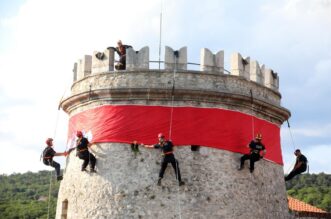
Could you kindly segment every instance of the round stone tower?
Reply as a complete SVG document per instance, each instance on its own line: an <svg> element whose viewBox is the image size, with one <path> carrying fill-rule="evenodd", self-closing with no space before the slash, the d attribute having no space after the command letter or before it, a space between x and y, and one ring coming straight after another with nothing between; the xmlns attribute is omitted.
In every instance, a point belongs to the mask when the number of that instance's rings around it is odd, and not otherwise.
<svg viewBox="0 0 331 219"><path fill-rule="evenodd" d="M189 70L190 64L187 60L187 47L175 51L169 47L165 47L165 56L160 69L152 69L149 57L149 48L145 47L138 51L127 49L126 70L114 71L114 51L111 47L102 52L95 52L92 56L86 55L74 65L74 82L71 89L71 96L61 102L61 108L70 115L68 140L73 143L75 130L83 130L93 144L90 149L97 159L96 169L97 173L81 172L82 161L76 157L74 151L68 156L64 177L59 190L56 218L201 218L289 218L283 171L280 143L280 126L290 115L290 111L280 106L279 79L276 73L255 61L248 58L244 59L238 52L231 55L231 66L229 71L224 69L224 51L214 54L207 49L201 51L200 70ZM167 168L161 186L156 185L161 158L159 150L140 147L140 153L133 153L129 143L134 140L148 144L157 143L158 132L164 132L167 138L171 138L176 147L175 154L185 186L179 186L171 165ZM244 170L238 171L240 157L249 150L245 147L257 133L262 133L267 152L265 158L255 163L255 170L250 174L248 161Z"/></svg>

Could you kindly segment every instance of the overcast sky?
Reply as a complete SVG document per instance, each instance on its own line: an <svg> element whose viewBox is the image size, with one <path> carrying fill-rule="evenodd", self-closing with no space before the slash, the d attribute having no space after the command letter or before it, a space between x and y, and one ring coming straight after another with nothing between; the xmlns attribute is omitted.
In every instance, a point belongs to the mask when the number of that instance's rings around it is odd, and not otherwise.
<svg viewBox="0 0 331 219"><path fill-rule="evenodd" d="M86 1L82 0L0 0L0 143L1 149L0 174L17 172L36 171L47 168L38 159L45 145L45 138L55 136L55 149L60 152L66 149L67 115L56 108L63 94L69 95L72 78L73 63L86 54L91 54L95 50L103 51L107 46L114 46L119 39L138 50L144 46L149 46L152 60L158 60L159 32L159 20L161 8L163 12L162 46L168 45L175 49L188 46L188 61L199 63L200 48L208 48L215 53L220 50L225 50L225 64L229 69L229 57L232 52L239 52L244 56L249 56L279 73L282 105L290 110L292 114L290 120L294 143L292 144L287 126L283 125L281 134L285 173L289 170L295 159L293 152L294 148L300 148L310 161L310 171L316 173L323 172L331 174L331 0L288 0L268 1L256 0L252 1L236 0L232 1L212 0L123 0L119 1L103 0ZM54 158L63 163L64 158Z"/></svg>

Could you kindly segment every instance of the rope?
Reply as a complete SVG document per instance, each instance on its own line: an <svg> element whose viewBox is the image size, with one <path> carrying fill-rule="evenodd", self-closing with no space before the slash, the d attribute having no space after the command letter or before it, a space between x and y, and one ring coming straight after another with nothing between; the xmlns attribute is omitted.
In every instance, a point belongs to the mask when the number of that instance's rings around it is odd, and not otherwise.
<svg viewBox="0 0 331 219"><path fill-rule="evenodd" d="M175 54L175 65L173 73L173 79L171 95L172 95L171 100L171 107L170 118L169 135L169 140L173 139L172 138L172 127L173 117L174 101L175 82L175 78L177 69L177 62L178 57Z"/></svg>
<svg viewBox="0 0 331 219"><path fill-rule="evenodd" d="M49 188L48 203L48 204L47 219L51 218L50 217L50 207L51 199L50 201L51 197L51 193L52 183L52 176L53 178L52 174L52 170L50 173L50 179Z"/></svg>
<svg viewBox="0 0 331 219"><path fill-rule="evenodd" d="M251 101L251 117L252 131L252 139L254 139L255 126L253 112L254 112L253 107L254 102L252 89L250 89Z"/></svg>
<svg viewBox="0 0 331 219"><path fill-rule="evenodd" d="M296 148L295 145L294 139L292 134L291 127L289 121L290 120L286 120L287 122L288 128L290 135L291 142L293 147L293 151L295 151ZM287 174L291 171L289 170L292 169L292 166L293 168L296 162L295 160L292 164L293 165L290 165L285 173L286 174Z"/></svg>
<svg viewBox="0 0 331 219"><path fill-rule="evenodd" d="M287 121L288 129L289 131L292 144L294 151L296 149L295 146L294 140L291 129L290 125L289 120L285 120Z"/></svg>
<svg viewBox="0 0 331 219"><path fill-rule="evenodd" d="M177 69L178 55L177 51L176 53L175 51L175 65L173 73L173 84L171 94L172 95L171 102L170 122L169 129L169 140L171 140L172 136L172 130L173 118L174 100L175 82L175 78ZM178 184L177 191L177 206L178 214L180 219L182 218L181 215L181 209L179 195L179 186L180 188L179 182L179 178L178 163L176 159L176 176Z"/></svg>
<svg viewBox="0 0 331 219"><path fill-rule="evenodd" d="M58 107L55 123L53 135L53 139L57 138L56 137L58 124L60 111L60 105L63 99L67 89L65 87L65 90L60 100ZM51 195L52 183L53 171L50 171L50 176L49 189L48 204L47 219L51 218L50 217L50 213Z"/></svg>
<svg viewBox="0 0 331 219"><path fill-rule="evenodd" d="M181 209L179 195L179 186L180 188L179 182L180 184L179 179L179 175L178 166L178 162L176 159L176 175L178 184L177 187L177 203L179 215L179 219L181 219Z"/></svg>

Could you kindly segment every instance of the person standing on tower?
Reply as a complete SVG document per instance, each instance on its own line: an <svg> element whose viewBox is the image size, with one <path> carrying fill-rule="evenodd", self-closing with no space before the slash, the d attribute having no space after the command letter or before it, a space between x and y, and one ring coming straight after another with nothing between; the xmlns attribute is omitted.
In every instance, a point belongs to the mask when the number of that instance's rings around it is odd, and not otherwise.
<svg viewBox="0 0 331 219"><path fill-rule="evenodd" d="M249 145L247 146L250 148L250 152L249 154L245 154L241 157L240 162L240 166L238 170L242 170L244 168L244 164L245 160L250 160L250 172L252 173L254 170L254 163L262 158L266 154L266 150L264 145L262 143L262 134L258 133L260 134L257 134L255 139L251 141ZM263 151L261 156L260 152Z"/></svg>
<svg viewBox="0 0 331 219"><path fill-rule="evenodd" d="M299 149L296 149L294 153L297 158L296 157L296 162L294 167L292 171L285 177L285 181L291 180L293 177L306 171L307 169L307 165L308 161L306 157L303 155Z"/></svg>
<svg viewBox="0 0 331 219"><path fill-rule="evenodd" d="M88 164L90 167L90 171L91 173L96 172L95 169L96 160L95 156L91 153L89 152L88 147L92 146L91 145L88 140L88 139L84 137L81 131L77 131L76 134L77 139L76 144L77 155L80 159L84 160L83 165L82 163L81 171L86 171L86 168Z"/></svg>
<svg viewBox="0 0 331 219"><path fill-rule="evenodd" d="M165 139L165 135L159 132L158 137L159 141L157 144L153 145L142 145L147 148L152 148L161 149L163 158L161 162L161 168L159 174L158 185L161 185L161 181L163 177L168 164L170 162L173 167L176 175L176 179L177 179L179 183L179 186L186 184L181 180L181 176L179 167L178 162L175 158L173 153L173 149L174 145L171 141Z"/></svg>
<svg viewBox="0 0 331 219"><path fill-rule="evenodd" d="M126 49L131 48L133 47L129 45L124 45L120 39L117 43L117 47L116 48L110 47L112 48L116 51L119 56L119 61L115 66L116 70L125 70L126 68Z"/></svg>
<svg viewBox="0 0 331 219"><path fill-rule="evenodd" d="M67 152L60 153L54 152L56 151L52 148L53 146L53 140L52 138L48 138L46 141L46 143L47 145L42 154L43 162L45 165L49 166L54 167L56 171L57 179L59 181L63 179L63 177L64 176L60 175L60 164L54 161L53 158L55 156L66 156L67 154Z"/></svg>

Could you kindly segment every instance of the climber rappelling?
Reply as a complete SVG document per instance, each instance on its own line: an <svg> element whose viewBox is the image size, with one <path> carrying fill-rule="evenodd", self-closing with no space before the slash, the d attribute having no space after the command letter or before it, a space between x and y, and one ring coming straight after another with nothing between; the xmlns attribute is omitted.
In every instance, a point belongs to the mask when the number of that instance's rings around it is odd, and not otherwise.
<svg viewBox="0 0 331 219"><path fill-rule="evenodd" d="M92 173L96 172L95 169L96 160L95 156L91 153L89 151L88 147L89 147L93 144L89 143L88 139L84 137L82 132L81 131L77 131L76 133L76 137L78 138L76 142L76 148L77 156L84 161L81 167L81 171L86 171L86 168L88 164L90 167L90 172Z"/></svg>
<svg viewBox="0 0 331 219"><path fill-rule="evenodd" d="M53 148L53 140L52 138L48 138L46 141L47 146L46 147L42 153L42 155L43 163L48 166L54 167L56 171L57 179L59 181L63 179L63 177L60 173L60 164L54 161L53 158L55 156L66 156L67 154L67 152L66 151L62 153L57 153Z"/></svg>
<svg viewBox="0 0 331 219"><path fill-rule="evenodd" d="M250 152L249 154L245 154L241 157L240 162L240 166L238 170L242 170L244 168L244 164L245 160L250 160L250 172L252 173L254 170L254 163L264 157L266 153L266 151L265 147L262 142L262 134L258 133L260 134L257 134L254 140L252 140L248 146L250 148ZM261 156L261 152L262 150L262 154Z"/></svg>
<svg viewBox="0 0 331 219"><path fill-rule="evenodd" d="M144 147L149 148L154 148L159 149L162 151L162 155L163 157L161 163L161 168L159 174L158 185L161 185L161 181L168 164L170 162L173 167L176 175L176 179L178 180L180 186L186 184L181 180L181 176L179 167L178 162L175 158L174 154L173 153L173 149L174 145L173 144L170 140L166 140L164 134L160 133L158 135L159 142L157 144L153 145L144 145Z"/></svg>
<svg viewBox="0 0 331 219"><path fill-rule="evenodd" d="M308 161L306 157L303 155L299 149L296 149L294 153L296 157L296 162L292 171L285 177L285 181L291 180L291 179L297 175L298 175L306 171L307 169L307 165Z"/></svg>

